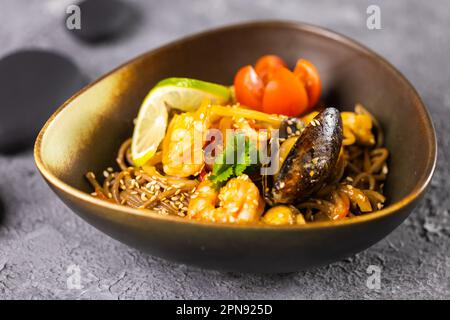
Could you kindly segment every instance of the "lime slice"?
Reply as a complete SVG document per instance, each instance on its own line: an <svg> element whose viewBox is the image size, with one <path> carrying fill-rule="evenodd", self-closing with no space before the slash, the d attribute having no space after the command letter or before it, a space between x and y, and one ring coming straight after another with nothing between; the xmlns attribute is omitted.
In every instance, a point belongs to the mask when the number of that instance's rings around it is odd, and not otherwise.
<svg viewBox="0 0 450 320"><path fill-rule="evenodd" d="M201 104L206 97L212 104L222 104L226 103L231 99L230 90L228 87L213 83L187 78L168 78L159 82L152 90L149 95L154 91L162 92L164 101L170 107L184 111L195 111Z"/></svg>
<svg viewBox="0 0 450 320"><path fill-rule="evenodd" d="M212 104L224 104L228 102L230 98L230 91L227 87L216 84L193 79L183 78L168 78L161 81L148 93L141 106L136 122L132 139L132 155L133 161L136 166L143 166L148 160L152 158L164 137L168 120L168 107L184 111L194 111L199 107L204 99L208 99Z"/></svg>

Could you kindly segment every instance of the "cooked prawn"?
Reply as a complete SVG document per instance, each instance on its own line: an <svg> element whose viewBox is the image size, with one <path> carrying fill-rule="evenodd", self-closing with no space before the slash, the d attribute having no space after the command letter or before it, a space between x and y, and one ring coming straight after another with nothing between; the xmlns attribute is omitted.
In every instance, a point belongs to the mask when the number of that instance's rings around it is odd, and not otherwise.
<svg viewBox="0 0 450 320"><path fill-rule="evenodd" d="M190 199L188 210L188 218L213 222L232 223L249 223L258 221L264 210L264 201L260 195L259 190L246 174L244 174L236 178L229 180L225 186L220 189L220 191L216 191L211 181L208 178L202 181Z"/></svg>
<svg viewBox="0 0 450 320"><path fill-rule="evenodd" d="M372 132L372 120L369 114L358 114L354 112L341 112L342 121L343 123L344 145L350 145L358 142L363 145L370 146L375 145L375 138Z"/></svg>
<svg viewBox="0 0 450 320"><path fill-rule="evenodd" d="M187 177L192 175L196 176L200 173L204 165L204 158L203 145L205 141L208 127L210 126L209 111L210 106L205 104L196 111L175 115L170 123L162 145L162 159L163 169L166 174L181 177Z"/></svg>

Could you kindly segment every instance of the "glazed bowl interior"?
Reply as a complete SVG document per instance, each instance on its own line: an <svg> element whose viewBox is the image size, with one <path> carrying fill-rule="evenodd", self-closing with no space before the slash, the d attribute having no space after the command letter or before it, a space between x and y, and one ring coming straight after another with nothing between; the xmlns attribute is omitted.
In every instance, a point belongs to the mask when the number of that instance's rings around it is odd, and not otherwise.
<svg viewBox="0 0 450 320"><path fill-rule="evenodd" d="M275 22L234 26L194 36L165 46L143 55L125 64L81 91L67 102L49 121L38 138L35 153L38 166L44 176L59 193L75 198L92 191L83 176L88 170L100 174L106 167L115 166L115 157L120 144L132 134L133 124L142 100L151 88L160 80L167 77L188 77L230 85L238 67L254 63L257 58L268 53L280 55L292 68L299 57L309 59L317 66L323 81L322 101L328 106L334 106L342 110L353 110L355 103L362 103L379 121L384 129L386 147L390 150L389 173L385 188L389 208L396 208L388 214L395 215L395 210L419 197L431 177L436 159L436 146L433 126L427 112L415 90L391 65L375 54L345 37L323 29L302 24ZM103 205L93 201L89 206L96 207ZM150 214L147 223L155 223Z"/></svg>

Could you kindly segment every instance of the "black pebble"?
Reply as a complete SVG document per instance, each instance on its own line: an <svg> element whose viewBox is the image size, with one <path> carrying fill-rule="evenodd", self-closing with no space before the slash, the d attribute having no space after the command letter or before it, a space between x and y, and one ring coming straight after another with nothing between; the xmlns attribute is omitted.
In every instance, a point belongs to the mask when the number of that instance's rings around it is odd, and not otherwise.
<svg viewBox="0 0 450 320"><path fill-rule="evenodd" d="M88 42L97 42L112 39L130 28L138 19L138 12L130 5L119 0L85 0L78 4L81 12L81 28L77 29L69 30L69 32L81 39Z"/></svg>
<svg viewBox="0 0 450 320"><path fill-rule="evenodd" d="M61 104L84 85L86 81L75 64L67 58L57 53L39 50L27 50L14 53L5 57L0 60L0 152L5 153L17 152L32 145L38 132L49 117Z"/></svg>

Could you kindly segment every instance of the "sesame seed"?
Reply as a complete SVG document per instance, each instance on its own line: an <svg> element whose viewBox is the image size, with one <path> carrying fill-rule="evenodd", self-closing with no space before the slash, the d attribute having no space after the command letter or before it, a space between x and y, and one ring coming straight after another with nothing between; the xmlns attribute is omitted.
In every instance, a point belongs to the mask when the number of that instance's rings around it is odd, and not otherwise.
<svg viewBox="0 0 450 320"><path fill-rule="evenodd" d="M279 184L279 188L281 189L284 188L285 184L284 182L280 182Z"/></svg>
<svg viewBox="0 0 450 320"><path fill-rule="evenodd" d="M103 170L103 174L105 178L108 178L109 176L109 172L105 170L104 172Z"/></svg>

